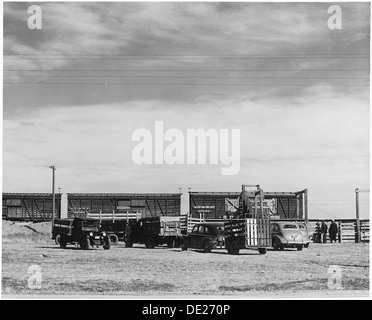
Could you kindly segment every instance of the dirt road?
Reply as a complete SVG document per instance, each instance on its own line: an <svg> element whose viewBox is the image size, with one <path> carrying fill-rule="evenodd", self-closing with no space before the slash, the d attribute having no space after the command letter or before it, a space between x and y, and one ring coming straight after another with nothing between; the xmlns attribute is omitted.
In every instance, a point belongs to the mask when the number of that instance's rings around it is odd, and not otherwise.
<svg viewBox="0 0 372 320"><path fill-rule="evenodd" d="M151 296L177 297L196 296L207 298L212 296L235 297L322 297L345 296L367 296L369 292L369 244L311 244L309 248L299 251L289 249L283 252L270 251L265 255L261 255L256 251L242 250L238 256L231 256L224 250L216 250L207 254L192 250L184 252L179 249L170 249L163 247L147 250L142 244L127 249L122 243L105 252L102 248L85 251L72 247L65 250L58 248L53 242L37 243L3 243L2 262L2 296L11 295L98 295ZM333 264L341 269L341 290L331 290L328 286L329 268ZM30 275L27 269L31 266L37 266L35 270L41 270L41 289L28 289Z"/></svg>

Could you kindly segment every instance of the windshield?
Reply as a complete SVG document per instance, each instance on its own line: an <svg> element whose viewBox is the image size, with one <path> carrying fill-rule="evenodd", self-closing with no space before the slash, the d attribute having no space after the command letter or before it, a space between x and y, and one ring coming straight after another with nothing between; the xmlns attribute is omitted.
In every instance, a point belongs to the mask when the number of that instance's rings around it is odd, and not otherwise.
<svg viewBox="0 0 372 320"><path fill-rule="evenodd" d="M83 221L83 228L97 228L99 223L99 221Z"/></svg>
<svg viewBox="0 0 372 320"><path fill-rule="evenodd" d="M295 225L291 225L287 224L289 225L283 225L283 229L297 229L297 226Z"/></svg>

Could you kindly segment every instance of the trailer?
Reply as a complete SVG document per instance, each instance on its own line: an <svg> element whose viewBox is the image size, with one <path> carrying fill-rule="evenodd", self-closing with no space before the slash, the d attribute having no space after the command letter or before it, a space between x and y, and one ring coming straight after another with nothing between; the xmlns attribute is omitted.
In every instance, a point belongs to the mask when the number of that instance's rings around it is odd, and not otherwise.
<svg viewBox="0 0 372 320"><path fill-rule="evenodd" d="M187 218L184 214L179 216L165 216L148 218L144 218L137 221L129 221L126 227L125 240L127 247L131 247L135 243L145 244L146 248L153 248L157 246L166 244L169 248L178 247L181 245L181 241L182 235L187 234Z"/></svg>
<svg viewBox="0 0 372 320"><path fill-rule="evenodd" d="M120 241L125 242L125 237L128 224L134 224L142 218L143 212L141 211L134 211L127 207L123 207L119 210L111 213L104 213L100 212L99 214L87 213L87 217L99 219L100 223L100 228L101 232L105 232L110 239L112 245L116 245Z"/></svg>
<svg viewBox="0 0 372 320"><path fill-rule="evenodd" d="M270 214L264 210L263 204L264 196L263 192L259 185L251 186L253 185L243 185L241 194L243 214L242 217L226 219L224 223L225 247L229 254L233 254L235 255L239 253L240 249L253 249L258 250L260 254L266 254L267 250L272 244L271 235ZM253 211L249 209L249 199L253 194L254 201ZM256 187L255 191L248 193L246 189L248 187Z"/></svg>

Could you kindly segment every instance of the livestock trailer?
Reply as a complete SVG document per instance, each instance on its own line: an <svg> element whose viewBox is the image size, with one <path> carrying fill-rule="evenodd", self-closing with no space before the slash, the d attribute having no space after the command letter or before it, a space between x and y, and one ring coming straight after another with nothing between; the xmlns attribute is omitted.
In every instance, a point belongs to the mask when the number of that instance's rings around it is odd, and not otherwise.
<svg viewBox="0 0 372 320"><path fill-rule="evenodd" d="M169 248L181 246L181 236L187 234L187 216L183 215L179 216L168 216L144 218L137 221L128 221L125 237L126 246L131 247L135 243L143 243L148 248L153 248L159 245L167 244Z"/></svg>
<svg viewBox="0 0 372 320"><path fill-rule="evenodd" d="M2 218L7 220L20 221L48 221L52 220L52 212L53 198L51 193L2 193ZM61 202L62 194L55 194L55 218L60 218L61 214Z"/></svg>

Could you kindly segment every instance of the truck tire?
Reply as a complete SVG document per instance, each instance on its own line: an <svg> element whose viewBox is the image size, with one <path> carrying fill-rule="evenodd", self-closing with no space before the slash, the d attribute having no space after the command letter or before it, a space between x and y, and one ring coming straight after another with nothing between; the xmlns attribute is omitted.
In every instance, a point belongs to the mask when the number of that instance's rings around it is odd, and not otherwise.
<svg viewBox="0 0 372 320"><path fill-rule="evenodd" d="M129 241L126 241L125 244L125 246L129 248L133 247L133 242Z"/></svg>
<svg viewBox="0 0 372 320"><path fill-rule="evenodd" d="M59 234L58 233L55 237L55 241L56 245L60 245L61 235Z"/></svg>
<svg viewBox="0 0 372 320"><path fill-rule="evenodd" d="M104 242L103 249L106 250L110 250L111 246L111 241L110 237L106 237L105 239L104 237Z"/></svg>
<svg viewBox="0 0 372 320"><path fill-rule="evenodd" d="M266 254L267 252L267 248L258 248L259 253L262 254Z"/></svg>
<svg viewBox="0 0 372 320"><path fill-rule="evenodd" d="M185 239L184 238L181 244L181 250L183 251L187 251L188 249L188 241Z"/></svg>
<svg viewBox="0 0 372 320"><path fill-rule="evenodd" d="M119 241L119 239L117 235L115 234L110 234L109 237L111 244L112 245L117 245Z"/></svg>
<svg viewBox="0 0 372 320"><path fill-rule="evenodd" d="M90 240L87 236L85 239L85 237L81 239L80 244L80 248L84 250L89 250L90 246Z"/></svg>
<svg viewBox="0 0 372 320"><path fill-rule="evenodd" d="M60 239L60 244L59 242L60 248L65 249L67 246L67 238L65 236L61 236Z"/></svg>
<svg viewBox="0 0 372 320"><path fill-rule="evenodd" d="M297 248L298 251L302 251L303 248L302 245L298 245Z"/></svg>
<svg viewBox="0 0 372 320"><path fill-rule="evenodd" d="M176 242L173 238L172 240L168 240L167 243L168 248L174 248L176 243Z"/></svg>
<svg viewBox="0 0 372 320"><path fill-rule="evenodd" d="M177 248L181 247L181 240L180 239L176 239L175 242L175 243L174 247Z"/></svg>
<svg viewBox="0 0 372 320"><path fill-rule="evenodd" d="M228 247L228 253L232 255L238 255L240 250L236 243L234 242L232 242Z"/></svg>
<svg viewBox="0 0 372 320"><path fill-rule="evenodd" d="M149 237L145 244L147 248L151 249L155 248L156 244L155 238L153 237Z"/></svg>

